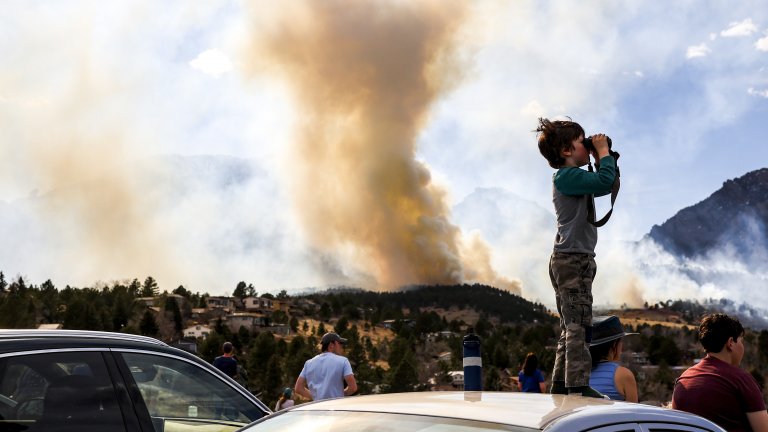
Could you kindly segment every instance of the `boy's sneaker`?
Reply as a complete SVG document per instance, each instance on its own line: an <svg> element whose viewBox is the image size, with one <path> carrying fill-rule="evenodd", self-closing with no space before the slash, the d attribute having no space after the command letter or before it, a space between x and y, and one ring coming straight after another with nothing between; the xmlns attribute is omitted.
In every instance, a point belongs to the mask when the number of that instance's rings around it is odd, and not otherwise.
<svg viewBox="0 0 768 432"><path fill-rule="evenodd" d="M561 394L566 395L568 394L568 390L566 386L565 385L565 381L553 381L551 386L550 389L550 394Z"/></svg>
<svg viewBox="0 0 768 432"><path fill-rule="evenodd" d="M578 387L573 387L567 388L567 393L570 395L579 395L587 397L599 398L604 399L609 398L598 391L594 389L589 386L580 386Z"/></svg>

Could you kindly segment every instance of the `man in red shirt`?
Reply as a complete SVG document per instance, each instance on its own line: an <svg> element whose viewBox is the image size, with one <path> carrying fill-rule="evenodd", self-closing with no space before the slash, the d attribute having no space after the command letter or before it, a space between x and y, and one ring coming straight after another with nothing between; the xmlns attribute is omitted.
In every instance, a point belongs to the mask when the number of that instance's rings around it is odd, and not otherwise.
<svg viewBox="0 0 768 432"><path fill-rule="evenodd" d="M745 431L768 432L768 413L759 387L754 377L739 367L744 354L743 336L745 332L739 320L724 314L710 314L703 319L699 328L699 339L707 354L705 358L684 372L676 381L673 393L672 408L690 412L709 419L729 431Z"/></svg>

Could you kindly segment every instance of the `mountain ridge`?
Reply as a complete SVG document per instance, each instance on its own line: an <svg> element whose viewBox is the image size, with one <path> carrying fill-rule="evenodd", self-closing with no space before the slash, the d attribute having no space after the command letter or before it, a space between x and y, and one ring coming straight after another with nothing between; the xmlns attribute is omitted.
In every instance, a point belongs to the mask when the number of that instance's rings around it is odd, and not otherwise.
<svg viewBox="0 0 768 432"><path fill-rule="evenodd" d="M732 248L737 256L748 262L754 261L754 254L764 256L768 239L768 233L765 228L768 223L768 168L762 168L748 173L740 177L725 181L722 187L701 202L678 211L675 215L660 225L654 225L646 237L653 240L671 253L688 258L706 255L714 249L724 247Z"/></svg>

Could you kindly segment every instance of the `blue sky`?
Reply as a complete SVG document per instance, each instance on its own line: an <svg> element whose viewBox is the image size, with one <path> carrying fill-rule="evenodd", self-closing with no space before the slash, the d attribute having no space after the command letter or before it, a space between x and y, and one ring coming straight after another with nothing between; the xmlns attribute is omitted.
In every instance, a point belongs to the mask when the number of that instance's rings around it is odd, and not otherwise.
<svg viewBox="0 0 768 432"><path fill-rule="evenodd" d="M570 116L588 131L608 133L621 155L622 190L613 219L600 235L618 242L636 240L683 208L706 198L726 180L765 166L765 120L768 114L768 11L760 0L739 2L551 1L495 1L431 3L444 12L463 15L454 40L460 64L456 81L428 106L428 115L416 138L415 159L428 168L434 183L447 192L447 205L456 205L477 188L501 188L550 210L550 169L536 149L533 131L538 117ZM264 225L288 232L301 231L285 174L304 114L292 96L291 81L273 73L268 60L253 54L250 46L281 22L313 20L301 1L278 7L276 2L19 1L6 3L0 22L0 187L0 201L9 204L110 172L110 168L157 155L226 155L251 159L266 175L268 185L249 189L247 212L269 206ZM171 285L206 266L215 274L218 262L203 251L196 251L197 261L171 248L164 248L167 264L157 269L149 259L103 275L91 268L77 268L69 273L48 264L64 258L58 247L17 234L13 241L33 244L46 251L44 260L3 255L9 271L38 279L52 273L63 283L84 284L153 272ZM262 263L249 267L250 256L233 256L227 271L263 281L268 286L293 288L334 282L301 262L308 249L303 235L265 232L265 238L288 238L282 263L269 262L269 254L258 255ZM114 176L117 191L131 197L148 194ZM522 278L498 262L510 254L493 250L495 265L506 278ZM373 9L410 10L405 1L371 3ZM273 268L294 266L299 274L291 283L284 282L289 270L269 274ZM176 239L161 227L174 222L156 222L157 239ZM85 231L75 215L70 226L45 229ZM209 208L211 223L218 223L223 217ZM105 237L118 230L117 224L104 227ZM597 253L612 253L612 242ZM130 242L125 248L140 247L139 242ZM546 290L530 290L539 298ZM39 215L38 224L52 223Z"/></svg>

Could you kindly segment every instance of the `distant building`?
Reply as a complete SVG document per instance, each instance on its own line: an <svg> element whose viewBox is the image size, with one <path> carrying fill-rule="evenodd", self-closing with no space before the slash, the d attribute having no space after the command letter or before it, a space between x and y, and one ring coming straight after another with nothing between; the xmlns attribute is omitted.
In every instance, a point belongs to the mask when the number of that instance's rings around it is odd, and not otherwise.
<svg viewBox="0 0 768 432"><path fill-rule="evenodd" d="M458 336L458 334L450 331L444 330L445 331L433 332L426 334L425 338L426 342L431 342L429 343L435 342L440 338L446 339L454 336Z"/></svg>
<svg viewBox="0 0 768 432"><path fill-rule="evenodd" d="M643 366L650 364L647 353L643 352L632 352L628 354L629 356L629 363L633 365ZM623 356L627 356L627 354L623 354Z"/></svg>
<svg viewBox="0 0 768 432"><path fill-rule="evenodd" d="M455 388L459 390L464 390L464 375L463 371L451 371L447 373L451 379L451 385Z"/></svg>
<svg viewBox="0 0 768 432"><path fill-rule="evenodd" d="M416 324L414 321L410 319L403 319L399 320L389 319L381 322L379 325L384 328L388 329L392 329L396 322L400 321L403 324L412 327Z"/></svg>
<svg viewBox="0 0 768 432"><path fill-rule="evenodd" d="M192 308L191 311L191 319L195 320L199 320L206 314L207 310L206 308Z"/></svg>
<svg viewBox="0 0 768 432"><path fill-rule="evenodd" d="M255 313L234 313L224 317L225 322L228 327L233 333L237 333L241 327L245 327L250 332L254 331L257 327L266 327L269 323L267 318L263 315Z"/></svg>
<svg viewBox="0 0 768 432"><path fill-rule="evenodd" d="M436 356L438 361L441 361L450 364L450 363L452 359L452 352L450 351L447 351L440 353Z"/></svg>
<svg viewBox="0 0 768 432"><path fill-rule="evenodd" d="M146 307L151 307L156 306L156 298L154 297L139 297L135 299L135 301Z"/></svg>
<svg viewBox="0 0 768 432"><path fill-rule="evenodd" d="M295 300L296 305L303 308L305 307L308 308L316 308L317 304L313 301L307 298L302 297Z"/></svg>
<svg viewBox="0 0 768 432"><path fill-rule="evenodd" d="M211 309L224 309L235 310L235 300L231 297L208 297L206 303L206 308L210 310Z"/></svg>
<svg viewBox="0 0 768 432"><path fill-rule="evenodd" d="M176 302L180 309L184 309L182 308L188 303L188 299L182 295L176 294L171 293L166 295L166 299L173 298L174 298Z"/></svg>
<svg viewBox="0 0 768 432"><path fill-rule="evenodd" d="M273 305L274 300L268 298L258 297L247 297L243 299L243 304L246 311L253 312L271 312L273 309L274 303Z"/></svg>
<svg viewBox="0 0 768 432"><path fill-rule="evenodd" d="M212 332L211 327L204 325L193 325L183 330L184 337L189 338L201 338L206 339Z"/></svg>
<svg viewBox="0 0 768 432"><path fill-rule="evenodd" d="M41 324L36 327L40 330L58 330L63 328L63 324L59 323L55 323L51 324Z"/></svg>
<svg viewBox="0 0 768 432"><path fill-rule="evenodd" d="M288 336L291 334L291 330L289 325L285 324L275 324L265 328L265 330L270 331L275 334L283 336Z"/></svg>

